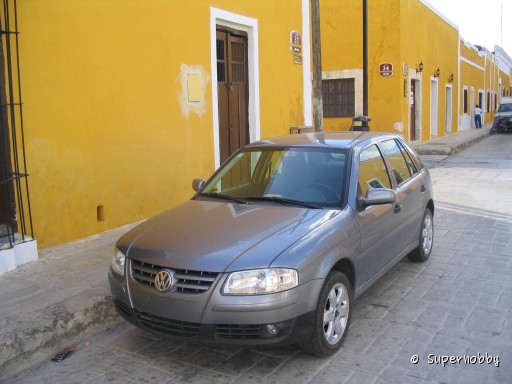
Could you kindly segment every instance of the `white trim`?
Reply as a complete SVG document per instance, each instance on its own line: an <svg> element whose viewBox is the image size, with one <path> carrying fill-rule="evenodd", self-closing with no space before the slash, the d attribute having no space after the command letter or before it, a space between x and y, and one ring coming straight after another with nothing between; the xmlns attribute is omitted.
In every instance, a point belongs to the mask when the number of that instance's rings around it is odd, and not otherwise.
<svg viewBox="0 0 512 384"><path fill-rule="evenodd" d="M215 168L220 167L219 130L217 79L216 33L217 26L220 25L247 32L248 38L248 57L249 89L249 104L248 108L249 120L249 142L260 140L260 102L259 79L259 61L258 20L219 9L210 7L211 60L212 86L212 105L214 149L214 160Z"/></svg>
<svg viewBox="0 0 512 384"><path fill-rule="evenodd" d="M484 71L484 67L481 66L466 58L462 56L459 56L460 60L480 70Z"/></svg>
<svg viewBox="0 0 512 384"><path fill-rule="evenodd" d="M303 45L302 50L303 58L302 62L303 70L303 99L304 121L304 126L313 126L312 89L311 59L310 23L310 7L309 9L310 0L302 0L302 41Z"/></svg>
<svg viewBox="0 0 512 384"><path fill-rule="evenodd" d="M459 31L459 27L452 21L446 17L443 13L438 10L426 0L419 0L420 2L426 6L432 11L436 14L447 23L452 26L452 27L458 31Z"/></svg>

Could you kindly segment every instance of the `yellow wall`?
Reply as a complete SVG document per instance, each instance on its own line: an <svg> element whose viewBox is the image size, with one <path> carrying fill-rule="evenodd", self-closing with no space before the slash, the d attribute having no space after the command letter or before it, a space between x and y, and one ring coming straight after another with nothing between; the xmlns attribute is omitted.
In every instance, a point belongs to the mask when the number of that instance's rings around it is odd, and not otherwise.
<svg viewBox="0 0 512 384"><path fill-rule="evenodd" d="M502 91L501 93L501 97L511 97L512 95L512 74L500 70L499 73L499 78L501 82L501 87ZM500 100L500 98L497 99Z"/></svg>
<svg viewBox="0 0 512 384"><path fill-rule="evenodd" d="M449 117L451 121L451 132L457 132L457 88L459 80L458 71L458 50L459 34L457 28L418 0L400 0L402 12L401 23L402 61L408 64L409 70L409 79L413 77L421 82L422 117L421 122L421 137L416 139L427 141L434 137L440 137L445 135L446 109L445 111L447 88L452 88L452 113ZM434 74L438 67L440 71L440 75L437 79L438 98L437 121L437 134L431 134L431 83L434 78ZM401 110L404 121L408 121L409 106L406 100ZM421 61L424 66L420 74L415 71ZM409 137L407 128L404 137ZM450 81L451 74L454 74L453 81Z"/></svg>
<svg viewBox="0 0 512 384"><path fill-rule="evenodd" d="M276 2L272 0L254 2L224 1L110 0L32 0L18 3L18 13L26 146L35 237L40 247L66 242L148 217L192 196L191 181L194 177L206 177L214 170L212 118L212 84L210 56L210 6L257 19L259 30L261 137L289 133L289 126L303 125L302 66L294 64L289 48L289 30L301 30L301 1ZM191 73L200 75L202 102L187 103L185 78ZM97 206L104 206L104 221L97 221Z"/></svg>
<svg viewBox="0 0 512 384"><path fill-rule="evenodd" d="M322 48L322 69L324 73L324 78L328 78L325 72L334 72L333 77L356 78L356 90L362 86L361 80L362 72L363 49L362 26L362 1L345 1L341 7L339 1L331 0L321 0L320 5L321 35ZM351 127L352 118L324 118L323 122L325 131L347 130ZM362 114L362 106L359 100L356 99L356 109L361 110L358 114ZM344 70L343 74L337 74L336 71Z"/></svg>
<svg viewBox="0 0 512 384"><path fill-rule="evenodd" d="M480 55L475 47L460 40L460 55L466 59L461 61L461 77L460 88L461 100L459 113L462 117L471 115L474 108L478 101L478 92L485 90L484 77L485 59ZM464 107L463 96L464 94L464 89L468 89L468 109L465 114ZM471 102L471 89L474 89L474 97L473 102Z"/></svg>
<svg viewBox="0 0 512 384"><path fill-rule="evenodd" d="M442 70L438 81L439 94L438 131L440 136L444 135L445 106L445 91L447 84L452 87L452 131L456 131L457 111L458 31L454 26L442 19L418 0L375 0L368 3L368 60L369 114L372 119L370 125L372 131L398 132L409 138L410 111L409 96L411 77L421 80L422 120L421 140L430 140L430 79L438 67ZM356 77L356 115L362 113L362 108L357 101L362 99L358 86L362 88L362 2L355 0L346 1L342 7L337 0L326 0L321 2L322 50L323 73L339 71L343 77ZM351 119L328 118L323 121L326 130L344 130L350 127ZM381 76L379 69L380 63L392 63L394 71L392 76ZM421 60L424 64L423 74L416 74L415 69ZM448 77L454 72L454 82L450 84ZM409 70L404 73L404 63Z"/></svg>

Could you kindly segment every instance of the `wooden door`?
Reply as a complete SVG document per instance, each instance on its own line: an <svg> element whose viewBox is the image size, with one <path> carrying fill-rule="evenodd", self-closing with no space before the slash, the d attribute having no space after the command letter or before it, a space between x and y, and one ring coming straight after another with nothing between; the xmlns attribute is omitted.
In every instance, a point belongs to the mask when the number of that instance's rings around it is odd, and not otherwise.
<svg viewBox="0 0 512 384"><path fill-rule="evenodd" d="M217 31L217 71L219 127L220 160L222 164L233 152L249 143L248 102L248 70L247 37L231 31Z"/></svg>
<svg viewBox="0 0 512 384"><path fill-rule="evenodd" d="M411 100L410 101L411 110L410 121L410 140L411 142L416 140L416 96L415 81L411 79L411 92L410 96Z"/></svg>

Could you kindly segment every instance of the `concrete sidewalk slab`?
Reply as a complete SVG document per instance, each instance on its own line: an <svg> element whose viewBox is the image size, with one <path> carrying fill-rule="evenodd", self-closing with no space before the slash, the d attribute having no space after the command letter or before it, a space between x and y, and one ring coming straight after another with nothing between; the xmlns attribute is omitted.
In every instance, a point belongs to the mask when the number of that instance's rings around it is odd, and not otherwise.
<svg viewBox="0 0 512 384"><path fill-rule="evenodd" d="M40 252L39 260L22 266L15 270L0 276L0 382L3 376L12 374L44 359L48 359L65 346L83 341L92 334L100 332L121 322L113 306L107 279L107 274L117 239L135 225L132 224L78 241L45 249Z"/></svg>
<svg viewBox="0 0 512 384"><path fill-rule="evenodd" d="M487 125L480 129L472 129L459 132L437 138L427 142L413 143L412 146L420 155L435 156L448 156L456 153L484 138L490 134L491 125Z"/></svg>

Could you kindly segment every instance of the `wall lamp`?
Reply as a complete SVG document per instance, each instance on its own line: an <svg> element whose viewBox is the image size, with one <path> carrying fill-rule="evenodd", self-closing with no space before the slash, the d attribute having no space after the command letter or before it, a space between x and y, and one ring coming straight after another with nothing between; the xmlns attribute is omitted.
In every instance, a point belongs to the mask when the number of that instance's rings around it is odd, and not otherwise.
<svg viewBox="0 0 512 384"><path fill-rule="evenodd" d="M436 71L434 73L434 77L437 78L440 76L441 72L439 66Z"/></svg>
<svg viewBox="0 0 512 384"><path fill-rule="evenodd" d="M423 69L424 65L422 61L421 60L416 70L416 72L421 73Z"/></svg>
<svg viewBox="0 0 512 384"><path fill-rule="evenodd" d="M450 79L448 79L450 83L454 81L454 74L452 73L449 78Z"/></svg>

